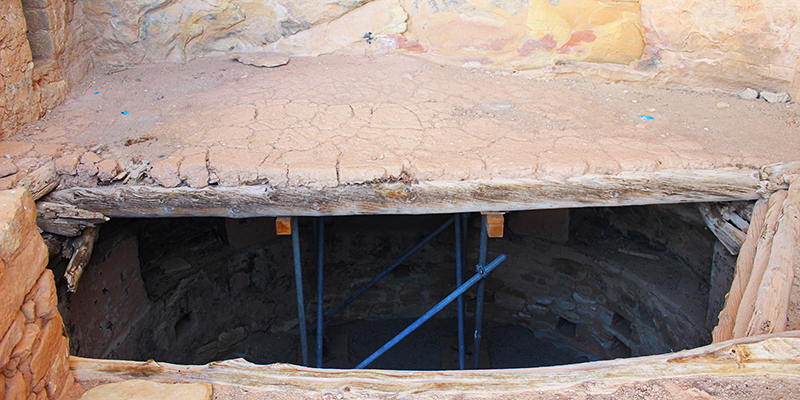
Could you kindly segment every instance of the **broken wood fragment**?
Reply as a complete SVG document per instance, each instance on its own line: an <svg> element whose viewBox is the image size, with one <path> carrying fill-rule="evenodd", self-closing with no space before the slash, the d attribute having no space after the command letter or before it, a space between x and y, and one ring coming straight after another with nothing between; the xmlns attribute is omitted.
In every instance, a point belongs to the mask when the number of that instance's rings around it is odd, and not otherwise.
<svg viewBox="0 0 800 400"><path fill-rule="evenodd" d="M787 317L795 268L800 268L800 178L795 178L790 184L787 197L783 204L783 208L773 240L770 258L759 288L754 312L747 330L747 336L780 332L786 331Z"/></svg>
<svg viewBox="0 0 800 400"><path fill-rule="evenodd" d="M75 237L80 235L84 228L89 227L93 227L101 223L106 222L110 219L101 213L81 209L72 205L40 201L36 203L37 213L37 226L43 231L63 236Z"/></svg>
<svg viewBox="0 0 800 400"><path fill-rule="evenodd" d="M17 188L27 188L31 193L35 201L47 194L58 186L59 178L55 168L55 162L50 162L30 173L17 184Z"/></svg>
<svg viewBox="0 0 800 400"><path fill-rule="evenodd" d="M276 234L280 236L292 235L292 217L277 217L276 220Z"/></svg>
<svg viewBox="0 0 800 400"><path fill-rule="evenodd" d="M733 331L735 319L746 287L751 275L758 241L764 227L768 204L766 200L758 200L753 209L749 229L736 261L734 277L730 290L726 296L725 305L719 315L718 322L712 333L714 343L725 341L733 338Z"/></svg>
<svg viewBox="0 0 800 400"><path fill-rule="evenodd" d="M69 292L74 292L87 264L90 260L94 244L98 237L99 231L99 227L88 227L82 233L80 237L76 238L72 244L74 251L68 265L64 276L67 282L67 288Z"/></svg>
<svg viewBox="0 0 800 400"><path fill-rule="evenodd" d="M746 238L746 234L727 221L723 216L719 204L698 203L697 207L708 227L732 255L738 254L740 248Z"/></svg>

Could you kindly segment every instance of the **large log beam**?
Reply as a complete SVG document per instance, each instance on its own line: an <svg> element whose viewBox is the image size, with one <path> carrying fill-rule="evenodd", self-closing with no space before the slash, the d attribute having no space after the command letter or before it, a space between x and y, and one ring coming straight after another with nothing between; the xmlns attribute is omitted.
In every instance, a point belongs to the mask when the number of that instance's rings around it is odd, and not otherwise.
<svg viewBox="0 0 800 400"><path fill-rule="evenodd" d="M316 369L285 364L258 365L239 359L216 362L199 366L185 366L166 363L86 359L78 357L70 357L70 368L77 382L84 382L142 378L167 381L200 382L233 385L245 388L286 392L294 390L315 391L337 391L344 387L367 398L376 393L414 394L472 393L497 396L507 393L553 390L561 390L579 385L583 387L602 386L609 390L627 383L664 378L696 376L723 376L756 374L760 376L767 374L800 377L800 332L795 331L768 336L750 337L669 354L550 367L495 370L435 371L351 370Z"/></svg>
<svg viewBox="0 0 800 400"><path fill-rule="evenodd" d="M727 168L712 170L681 170L621 173L617 175L587 175L559 181L537 180L487 180L481 181L359 184L320 189L293 186L285 187L251 186L194 189L183 187L170 189L154 186L115 185L96 188L72 188L50 192L45 201L67 204L113 217L217 216L235 218L266 216L307 216L375 214L425 214L503 211L601 206L618 206L759 199L759 170L743 168Z"/></svg>

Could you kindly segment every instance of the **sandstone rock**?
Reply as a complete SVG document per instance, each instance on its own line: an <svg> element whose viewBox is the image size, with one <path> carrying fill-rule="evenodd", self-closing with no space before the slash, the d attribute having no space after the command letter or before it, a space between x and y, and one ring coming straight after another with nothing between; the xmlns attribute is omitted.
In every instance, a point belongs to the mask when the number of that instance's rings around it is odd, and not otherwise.
<svg viewBox="0 0 800 400"><path fill-rule="evenodd" d="M236 60L244 64L260 67L277 67L285 65L289 62L289 58L287 55L279 53L238 53L231 55L231 58Z"/></svg>
<svg viewBox="0 0 800 400"><path fill-rule="evenodd" d="M27 235L35 222L35 208L32 196L26 189L13 190L0 192L0 259L4 260L7 264L16 251L23 245L23 240L28 239Z"/></svg>
<svg viewBox="0 0 800 400"><path fill-rule="evenodd" d="M29 234L24 238L26 242L8 263L5 275L0 282L0 316L9 316L18 311L23 302L24 297L30 290L47 264L47 249L38 233L34 230L28 229ZM0 332L5 331L11 323L11 319L0 319Z"/></svg>
<svg viewBox="0 0 800 400"><path fill-rule="evenodd" d="M78 154L67 154L60 157L55 160L55 166L57 174L66 175L73 175L73 176L77 174L77 166L79 162Z"/></svg>
<svg viewBox="0 0 800 400"><path fill-rule="evenodd" d="M143 380L129 380L122 382L100 385L90 389L83 395L82 400L99 400L116 399L139 400L159 400L163 399L186 400L211 400L212 396L212 384L204 383L180 384L157 383Z"/></svg>
<svg viewBox="0 0 800 400"><path fill-rule="evenodd" d="M96 176L98 172L98 169L96 165L92 163L86 164L81 163L77 167L77 173L80 177L84 178L88 178Z"/></svg>
<svg viewBox="0 0 800 400"><path fill-rule="evenodd" d="M179 176L180 165L183 157L172 155L163 160L156 162L152 167L149 174L158 184L164 187L170 188L179 186L182 182Z"/></svg>
<svg viewBox="0 0 800 400"><path fill-rule="evenodd" d="M13 141L0 141L0 156L7 158L15 158L24 154L31 150L34 146L33 144L29 143Z"/></svg>
<svg viewBox="0 0 800 400"><path fill-rule="evenodd" d="M13 162L10 158L0 158L0 178L6 177L10 175L15 174L18 170L17 166Z"/></svg>
<svg viewBox="0 0 800 400"><path fill-rule="evenodd" d="M81 155L80 159L80 163L83 164L93 164L101 162L103 160L97 154L91 151L86 151Z"/></svg>
<svg viewBox="0 0 800 400"><path fill-rule="evenodd" d="M6 379L5 386L5 399L10 400L26 400L29 393L29 388L24 379L21 373L17 373L11 377Z"/></svg>
<svg viewBox="0 0 800 400"><path fill-rule="evenodd" d="M751 88L747 88L743 90L742 90L739 95L740 98L746 100L754 100L758 98L760 93L756 90Z"/></svg>
<svg viewBox="0 0 800 400"><path fill-rule="evenodd" d="M2 178L0 178L0 190L5 190L10 189L14 187L18 179L18 174L12 174L12 175Z"/></svg>
<svg viewBox="0 0 800 400"><path fill-rule="evenodd" d="M29 296L35 304L35 316L44 320L52 319L58 313L57 306L57 295L54 277L51 270L46 269L37 281Z"/></svg>
<svg viewBox="0 0 800 400"><path fill-rule="evenodd" d="M59 314L55 317L45 322L41 329L41 336L39 341L37 341L31 352L30 367L33 382L37 382L44 377L53 360L61 354L66 354L68 349L62 346L65 342L62 339L62 320Z"/></svg>
<svg viewBox="0 0 800 400"><path fill-rule="evenodd" d="M51 399L61 399L60 394L64 391L68 389L72 382L72 377L69 368L68 341L67 337L62 337L59 347L65 350L55 356L42 382L45 382L45 387L46 395Z"/></svg>
<svg viewBox="0 0 800 400"><path fill-rule="evenodd" d="M11 358L16 358L21 359L30 356L35 343L39 336L40 332L39 326L35 324L26 324L24 329L22 338L12 351Z"/></svg>
<svg viewBox="0 0 800 400"><path fill-rule="evenodd" d="M110 182L120 171L120 167L117 161L112 159L106 159L96 164L97 170L98 170L97 175L98 179L103 182Z"/></svg>
<svg viewBox="0 0 800 400"><path fill-rule="evenodd" d="M2 320L11 322L9 327L0 341L0 367L5 366L9 361L12 351L23 336L25 324L25 318L21 312L17 312L15 315L3 315Z"/></svg>
<svg viewBox="0 0 800 400"><path fill-rule="evenodd" d="M207 165L207 156L205 152L186 156L183 160L179 167L179 176L181 180L185 181L188 186L192 188L203 188L208 186L209 177L209 173Z"/></svg>
<svg viewBox="0 0 800 400"><path fill-rule="evenodd" d="M234 186L265 183L258 180L258 166L266 159L269 154L267 152L244 149L235 149L218 146L214 146L210 148L208 158L209 170L216 173L221 186Z"/></svg>
<svg viewBox="0 0 800 400"><path fill-rule="evenodd" d="M777 92L763 91L760 93L760 97L770 103L781 103L790 102L791 98L788 93L784 92Z"/></svg>
<svg viewBox="0 0 800 400"><path fill-rule="evenodd" d="M32 323L36 319L35 308L35 304L32 300L28 300L21 306L20 310L25 317L27 323Z"/></svg>

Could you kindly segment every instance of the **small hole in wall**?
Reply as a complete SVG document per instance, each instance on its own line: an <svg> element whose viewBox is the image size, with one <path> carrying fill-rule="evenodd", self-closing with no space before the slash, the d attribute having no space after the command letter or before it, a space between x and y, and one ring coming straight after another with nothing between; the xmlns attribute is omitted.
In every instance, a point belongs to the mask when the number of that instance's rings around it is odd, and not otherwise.
<svg viewBox="0 0 800 400"><path fill-rule="evenodd" d="M190 332L192 323L191 313L187 313L177 321L174 328L175 332L176 339L179 340L185 336Z"/></svg>
<svg viewBox="0 0 800 400"><path fill-rule="evenodd" d="M628 320L618 313L615 312L613 316L611 325L614 330L621 335L630 340L632 333L632 329L631 324Z"/></svg>
<svg viewBox="0 0 800 400"><path fill-rule="evenodd" d="M612 357L617 358L626 358L631 357L632 353L631 349L621 341L617 338L615 338L612 345L610 353Z"/></svg>
<svg viewBox="0 0 800 400"><path fill-rule="evenodd" d="M560 317L558 317L557 321L556 326L559 332L563 335L570 338L575 338L577 330L577 325L570 321Z"/></svg>

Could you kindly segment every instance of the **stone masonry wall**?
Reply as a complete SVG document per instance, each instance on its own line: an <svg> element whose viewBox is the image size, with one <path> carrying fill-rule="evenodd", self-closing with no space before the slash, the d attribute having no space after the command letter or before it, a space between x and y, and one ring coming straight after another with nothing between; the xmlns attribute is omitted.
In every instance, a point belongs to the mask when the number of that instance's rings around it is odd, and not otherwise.
<svg viewBox="0 0 800 400"><path fill-rule="evenodd" d="M73 7L76 0L7 0L0 5L0 78L0 139L13 134L17 129L35 121L64 100L70 85L77 83L86 73L92 65L92 54L88 49L89 42L84 40L82 9Z"/></svg>
<svg viewBox="0 0 800 400"><path fill-rule="evenodd" d="M0 399L62 399L74 381L69 370L68 349L68 339L64 336L62 320L57 310L57 299L53 273L47 269L48 251L35 225L35 207L32 196L27 190L0 191L0 373Z"/></svg>

